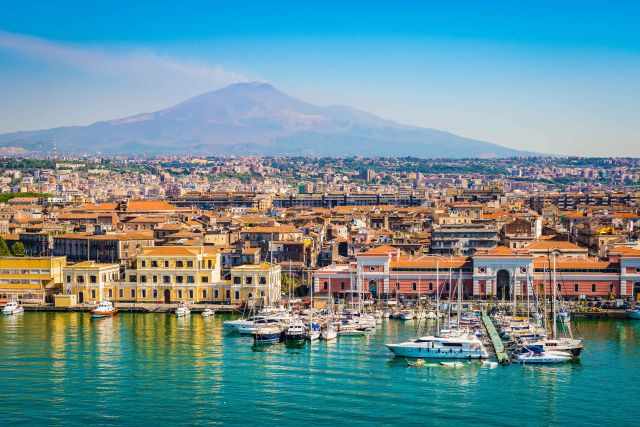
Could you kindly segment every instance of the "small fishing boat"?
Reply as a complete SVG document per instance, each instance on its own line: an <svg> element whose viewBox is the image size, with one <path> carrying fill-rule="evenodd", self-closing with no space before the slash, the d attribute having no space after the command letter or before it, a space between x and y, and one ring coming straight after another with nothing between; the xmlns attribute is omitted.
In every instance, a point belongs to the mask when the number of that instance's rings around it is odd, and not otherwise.
<svg viewBox="0 0 640 427"><path fill-rule="evenodd" d="M307 330L307 339L310 341L315 341L319 339L321 334L321 327L319 323L315 322L311 322L308 327Z"/></svg>
<svg viewBox="0 0 640 427"><path fill-rule="evenodd" d="M335 327L332 323L329 322L325 328L321 330L321 339L328 341L333 340L337 338L337 331Z"/></svg>
<svg viewBox="0 0 640 427"><path fill-rule="evenodd" d="M190 310L186 304L181 302L175 310L175 315L178 317L184 317L190 315Z"/></svg>
<svg viewBox="0 0 640 427"><path fill-rule="evenodd" d="M460 362L439 362L440 366L448 368L460 368L464 366L464 363Z"/></svg>
<svg viewBox="0 0 640 427"><path fill-rule="evenodd" d="M9 301L4 307L2 311L3 316L4 315L12 315L22 313L24 312L24 308L16 301Z"/></svg>
<svg viewBox="0 0 640 427"><path fill-rule="evenodd" d="M209 317L214 315L215 313L215 311L211 309L207 308L200 314L204 317Z"/></svg>
<svg viewBox="0 0 640 427"><path fill-rule="evenodd" d="M259 326L252 334L254 338L254 344L260 345L261 344L272 344L281 342L283 334L282 328L280 326L269 324L270 325Z"/></svg>
<svg viewBox="0 0 640 427"><path fill-rule="evenodd" d="M110 301L100 301L98 305L93 309L91 313L93 318L99 318L110 317L115 315L119 312L113 305Z"/></svg>

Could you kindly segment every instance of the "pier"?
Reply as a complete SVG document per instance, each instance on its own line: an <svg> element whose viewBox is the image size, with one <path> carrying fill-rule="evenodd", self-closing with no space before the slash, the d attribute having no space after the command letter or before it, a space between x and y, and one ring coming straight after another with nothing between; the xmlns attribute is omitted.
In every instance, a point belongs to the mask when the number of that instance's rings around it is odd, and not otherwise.
<svg viewBox="0 0 640 427"><path fill-rule="evenodd" d="M482 320L496 355L497 360L501 364L506 364L510 363L510 359L504 347L504 345L494 325L492 320L486 312L482 312Z"/></svg>

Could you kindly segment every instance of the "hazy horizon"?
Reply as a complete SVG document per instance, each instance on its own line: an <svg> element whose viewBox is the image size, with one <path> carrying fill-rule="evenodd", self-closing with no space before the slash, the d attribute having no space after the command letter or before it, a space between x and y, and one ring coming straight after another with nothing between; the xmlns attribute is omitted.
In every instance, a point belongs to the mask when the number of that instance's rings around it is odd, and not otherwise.
<svg viewBox="0 0 640 427"><path fill-rule="evenodd" d="M640 33L635 29L640 7L637 3L620 3L614 8L600 2L562 3L541 2L534 5L462 2L447 5L408 2L392 6L379 3L341 5L331 2L318 6L286 2L270 5L254 2L241 7L207 2L168 6L148 2L131 9L125 2L115 2L103 7L68 1L65 5L12 5L0 18L0 133L93 123L166 108L190 97L240 81L266 81L294 97L319 105L347 105L404 124L437 129L522 150L553 154L608 156L640 156L638 108L640 93Z"/></svg>

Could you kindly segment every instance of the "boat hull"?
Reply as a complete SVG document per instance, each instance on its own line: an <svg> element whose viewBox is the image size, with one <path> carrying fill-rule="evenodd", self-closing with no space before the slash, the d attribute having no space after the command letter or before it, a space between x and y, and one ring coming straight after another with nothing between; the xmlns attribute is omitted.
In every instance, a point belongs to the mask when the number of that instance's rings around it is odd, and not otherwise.
<svg viewBox="0 0 640 427"><path fill-rule="evenodd" d="M278 332L256 333L252 336L254 336L254 344L258 345L269 344L279 343L282 339L282 333Z"/></svg>
<svg viewBox="0 0 640 427"><path fill-rule="evenodd" d="M432 359L457 359L461 360L478 359L484 359L488 358L488 354L480 350L466 351L450 351L435 349L416 347L405 346L393 344L387 344L387 348L396 356L409 358Z"/></svg>
<svg viewBox="0 0 640 427"><path fill-rule="evenodd" d="M114 310L110 312L92 312L91 317L94 318L104 318L111 317L115 316L118 312L117 310Z"/></svg>
<svg viewBox="0 0 640 427"><path fill-rule="evenodd" d="M633 310L635 311L631 311L627 312L627 317L631 319L638 320L640 320L640 310Z"/></svg>

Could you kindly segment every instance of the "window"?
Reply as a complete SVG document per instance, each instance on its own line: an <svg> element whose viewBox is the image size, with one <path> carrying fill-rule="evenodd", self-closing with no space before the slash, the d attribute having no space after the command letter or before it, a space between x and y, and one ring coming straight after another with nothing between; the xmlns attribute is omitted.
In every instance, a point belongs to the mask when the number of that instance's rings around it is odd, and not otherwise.
<svg viewBox="0 0 640 427"><path fill-rule="evenodd" d="M166 275L164 275L163 278L163 283L165 284L169 284L170 282L170 276Z"/></svg>
<svg viewBox="0 0 640 427"><path fill-rule="evenodd" d="M157 268L158 266L158 262L156 260L152 260L154 261L151 261L151 265L153 268ZM144 264L144 261L143 262Z"/></svg>
<svg viewBox="0 0 640 427"><path fill-rule="evenodd" d="M201 282L204 283L208 283L208 277L206 276L202 276L201 278Z"/></svg>
<svg viewBox="0 0 640 427"><path fill-rule="evenodd" d="M596 292L596 284L592 284L592 292Z"/></svg>
<svg viewBox="0 0 640 427"><path fill-rule="evenodd" d="M143 283L147 283L147 276L145 275L141 275L140 278L140 282Z"/></svg>
<svg viewBox="0 0 640 427"><path fill-rule="evenodd" d="M345 289L345 285L344 282L341 282L341 290L344 290Z"/></svg>
<svg viewBox="0 0 640 427"><path fill-rule="evenodd" d="M327 290L328 288L328 283L326 282L323 283L324 290Z"/></svg>
<svg viewBox="0 0 640 427"><path fill-rule="evenodd" d="M137 279L135 275L130 275L129 278L129 282L132 282L133 283L137 281Z"/></svg>
<svg viewBox="0 0 640 427"><path fill-rule="evenodd" d="M375 266L371 266L369 267L370 271L375 271Z"/></svg>
<svg viewBox="0 0 640 427"><path fill-rule="evenodd" d="M93 300L94 299L96 298L96 292L95 290L91 290L91 294Z"/></svg>
<svg viewBox="0 0 640 427"><path fill-rule="evenodd" d="M142 298L146 298L146 289L142 289L141 294L142 292Z"/></svg>
<svg viewBox="0 0 640 427"><path fill-rule="evenodd" d="M123 289L119 289L119 297L122 298L124 297L124 291Z"/></svg>
<svg viewBox="0 0 640 427"><path fill-rule="evenodd" d="M183 276L176 276L176 283L180 283L179 284L183 283Z"/></svg>
<svg viewBox="0 0 640 427"><path fill-rule="evenodd" d="M195 281L194 276L187 276L187 283L194 283Z"/></svg>
<svg viewBox="0 0 640 427"><path fill-rule="evenodd" d="M233 279L233 283L236 284L241 284L241 278L239 276L235 276Z"/></svg>
<svg viewBox="0 0 640 427"><path fill-rule="evenodd" d="M108 297L111 298L112 298L113 294L112 289L108 289Z"/></svg>
<svg viewBox="0 0 640 427"><path fill-rule="evenodd" d="M417 285L414 281L412 284L412 290L415 291L417 290Z"/></svg>
<svg viewBox="0 0 640 427"><path fill-rule="evenodd" d="M187 261L187 266L188 268L192 268L193 266L193 261Z"/></svg>
<svg viewBox="0 0 640 427"><path fill-rule="evenodd" d="M230 299L231 295L230 290L226 290L226 299Z"/></svg>
<svg viewBox="0 0 640 427"><path fill-rule="evenodd" d="M178 298L181 299L182 297L182 290L178 290Z"/></svg>
<svg viewBox="0 0 640 427"><path fill-rule="evenodd" d="M211 269L212 267L212 261L210 260L209 259L207 263L208 269Z"/></svg>
<svg viewBox="0 0 640 427"><path fill-rule="evenodd" d="M131 297L131 298L135 298L135 289L131 289L130 293Z"/></svg>
<svg viewBox="0 0 640 427"><path fill-rule="evenodd" d="M208 291L204 290L202 292L202 298L206 300L207 296L207 292Z"/></svg>
<svg viewBox="0 0 640 427"><path fill-rule="evenodd" d="M259 279L259 284L264 285L267 283L266 278L267 277L261 276Z"/></svg>
<svg viewBox="0 0 640 427"><path fill-rule="evenodd" d="M77 278L77 282L80 283L84 283L84 276L78 276Z"/></svg>
<svg viewBox="0 0 640 427"><path fill-rule="evenodd" d="M165 268L169 268L169 261L164 261L164 266Z"/></svg>
<svg viewBox="0 0 640 427"><path fill-rule="evenodd" d="M153 275L152 278L153 283L157 283L158 279L159 278L155 275Z"/></svg>
<svg viewBox="0 0 640 427"><path fill-rule="evenodd" d="M189 290L189 298L192 299L193 299L194 295L194 291L193 290Z"/></svg>
<svg viewBox="0 0 640 427"><path fill-rule="evenodd" d="M143 260L141 262L141 267L144 268L146 267L146 262L147 261Z"/></svg>
<svg viewBox="0 0 640 427"><path fill-rule="evenodd" d="M252 279L254 279L250 276L247 276L245 279L245 283L248 285L252 284Z"/></svg>
<svg viewBox="0 0 640 427"><path fill-rule="evenodd" d="M574 286L574 290L575 292L579 292L579 284L576 283Z"/></svg>
<svg viewBox="0 0 640 427"><path fill-rule="evenodd" d="M177 261L176 262L176 268L183 268L183 261L179 260Z"/></svg>
<svg viewBox="0 0 640 427"><path fill-rule="evenodd" d="M158 289L153 289L152 294L153 298L156 299L158 295L157 290Z"/></svg>
<svg viewBox="0 0 640 427"><path fill-rule="evenodd" d="M214 290L214 297L216 300L219 296L219 292L218 290Z"/></svg>
<svg viewBox="0 0 640 427"><path fill-rule="evenodd" d="M240 299L240 293L239 291L235 291L235 299L238 300Z"/></svg>
<svg viewBox="0 0 640 427"><path fill-rule="evenodd" d="M429 291L432 291L433 289L433 283L429 283Z"/></svg>
<svg viewBox="0 0 640 427"><path fill-rule="evenodd" d="M71 277L72 276L68 275L66 277L66 282L69 283L71 282Z"/></svg>

